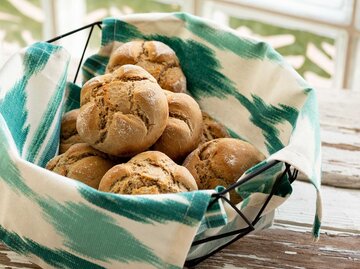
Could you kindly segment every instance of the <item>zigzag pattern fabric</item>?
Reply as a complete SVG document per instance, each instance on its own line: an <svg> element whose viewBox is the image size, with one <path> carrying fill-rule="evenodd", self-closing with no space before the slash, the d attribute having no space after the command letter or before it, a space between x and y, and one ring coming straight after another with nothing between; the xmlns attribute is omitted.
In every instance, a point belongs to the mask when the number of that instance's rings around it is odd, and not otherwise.
<svg viewBox="0 0 360 269"><path fill-rule="evenodd" d="M246 223L225 203L220 200L209 208L213 193L222 189L173 194L132 196L99 192L81 183L61 176L44 169L45 164L57 153L61 117L64 112L78 107L80 85L67 83L69 56L64 48L40 41L22 50L11 58L0 71L0 240L13 250L27 256L32 261L46 268L182 268L185 261L201 257L231 240L231 236L213 242L190 247L194 240L246 227ZM188 91L199 103L202 109L224 124L234 137L245 139L257 147L267 158L264 162L246 172L246 174L272 160L278 160L289 163L305 174L317 189L317 210L314 223L313 235L318 238L321 220L320 171L320 144L316 92L266 43L242 38L233 30L184 13L165 14L142 14L125 16L118 19L110 18L103 20L102 41L99 52L87 59L82 68L85 81L93 76L103 74L112 49L121 43L136 39L162 41L176 52L187 80ZM235 190L244 198L238 206L250 221L254 218L268 196L274 182L285 167L280 163ZM288 179L284 178L255 228L259 230L270 226L274 217L274 210L290 196L292 189Z"/></svg>

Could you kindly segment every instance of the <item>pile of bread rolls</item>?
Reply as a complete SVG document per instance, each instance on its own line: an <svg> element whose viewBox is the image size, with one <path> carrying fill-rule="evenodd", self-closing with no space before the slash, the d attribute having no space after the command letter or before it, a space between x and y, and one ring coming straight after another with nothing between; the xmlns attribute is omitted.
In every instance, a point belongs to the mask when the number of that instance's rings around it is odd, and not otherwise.
<svg viewBox="0 0 360 269"><path fill-rule="evenodd" d="M157 41L132 41L122 45L111 54L106 70L106 74L92 78L84 84L81 91L80 108L66 113L63 117L61 127L60 154L48 162L46 168L56 173L82 182L101 191L123 194L149 194L172 193L204 189L212 189L219 185L227 187L233 183L248 169L263 160L264 156L254 147L246 142L230 137L225 127L202 111L196 101L186 93L186 80L175 52L165 44ZM234 202L239 200L233 192L230 197Z"/></svg>

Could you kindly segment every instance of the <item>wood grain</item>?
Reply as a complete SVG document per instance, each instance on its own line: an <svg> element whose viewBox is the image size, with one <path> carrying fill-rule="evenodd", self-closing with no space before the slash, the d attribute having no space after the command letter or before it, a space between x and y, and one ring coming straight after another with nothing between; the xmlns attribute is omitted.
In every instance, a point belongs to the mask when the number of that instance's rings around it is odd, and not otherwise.
<svg viewBox="0 0 360 269"><path fill-rule="evenodd" d="M322 186L322 205L323 213L322 228L342 232L350 232L360 234L360 215L359 211L360 199L360 191L358 190L346 189L329 186ZM298 181L295 181L292 185L293 191L288 200L278 208L275 210L275 220L280 223L284 223L302 226L308 226L307 230L310 231L314 220L315 210L315 205L316 193L314 188L310 183Z"/></svg>
<svg viewBox="0 0 360 269"><path fill-rule="evenodd" d="M27 268L36 269L41 268L28 261L28 259L14 252L10 251L7 247L0 243L0 268L12 269L13 268L20 269L18 268L24 269L29 269Z"/></svg>
<svg viewBox="0 0 360 269"><path fill-rule="evenodd" d="M318 90L319 107L321 131L323 162L322 161L323 177L322 184L347 188L353 188L360 189L360 91L338 90ZM301 176L299 179L303 179Z"/></svg>
<svg viewBox="0 0 360 269"><path fill-rule="evenodd" d="M316 242L312 242L310 233L305 233L287 230L277 229L270 229L255 235L250 235L245 237L207 260L195 268L201 269L224 268L297 268L315 269L342 268L360 268L360 249L359 245L360 239L360 235L340 235L334 236L323 234L320 241Z"/></svg>
<svg viewBox="0 0 360 269"><path fill-rule="evenodd" d="M299 231L294 231L287 229L273 228L253 235L249 235L236 242L222 251L199 264L196 268L202 269L223 268L232 269L243 268L285 268L328 269L331 264L335 268L360 268L360 235L344 234L337 234L336 236L329 234L322 234L321 240L316 243L312 241L310 233ZM26 261L23 257L7 250L4 246L0 244L0 268L15 269L21 268L26 269L30 268L35 269L39 269L39 267Z"/></svg>

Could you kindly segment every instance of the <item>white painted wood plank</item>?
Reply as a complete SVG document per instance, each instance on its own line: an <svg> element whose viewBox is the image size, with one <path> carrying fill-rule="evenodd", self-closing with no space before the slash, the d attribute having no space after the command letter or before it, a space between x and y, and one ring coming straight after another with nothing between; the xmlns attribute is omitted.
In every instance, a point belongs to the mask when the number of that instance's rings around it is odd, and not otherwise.
<svg viewBox="0 0 360 269"><path fill-rule="evenodd" d="M341 129L352 129L356 126L355 130L360 131L358 128L360 127L360 92L340 89L336 90L323 89L317 91L318 99L319 103L320 121L323 125L330 126L334 126Z"/></svg>
<svg viewBox="0 0 360 269"><path fill-rule="evenodd" d="M358 246L360 235L339 235L335 236L323 234L318 242L313 242L310 233L300 232L275 228L273 228L254 234L248 235L198 265L196 268L203 269L222 268L227 269L231 268L235 269L246 268L273 269L277 268L290 269L327 269L332 267L335 268L360 268L360 250Z"/></svg>
<svg viewBox="0 0 360 269"><path fill-rule="evenodd" d="M323 183L329 185L343 187L360 189L360 133L354 131L349 129L345 129L339 130L334 127L322 126L321 133L322 143L323 173Z"/></svg>
<svg viewBox="0 0 360 269"><path fill-rule="evenodd" d="M326 185L360 189L360 92L356 92L347 90L317 90L318 95L320 119L322 147L322 182ZM299 177L300 181L303 178Z"/></svg>
<svg viewBox="0 0 360 269"><path fill-rule="evenodd" d="M328 186L322 186L323 205L323 218L322 227L331 230L349 232L360 234L360 190L355 190L336 188ZM276 210L275 218L277 222L308 226L311 229L315 213L315 188L309 183L298 181L296 181L292 184L293 188L293 193L287 201Z"/></svg>

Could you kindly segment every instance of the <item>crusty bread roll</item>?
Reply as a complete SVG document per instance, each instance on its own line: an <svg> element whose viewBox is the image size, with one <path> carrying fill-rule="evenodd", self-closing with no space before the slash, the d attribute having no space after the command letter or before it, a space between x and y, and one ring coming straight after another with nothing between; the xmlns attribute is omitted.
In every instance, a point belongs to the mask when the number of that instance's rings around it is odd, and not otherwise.
<svg viewBox="0 0 360 269"><path fill-rule="evenodd" d="M170 47L163 43L158 41L132 41L123 44L111 54L107 67L106 72L112 72L122 65L131 64L140 66L149 72L158 82L163 89L175 92L186 92L186 79L181 69L178 58L175 53Z"/></svg>
<svg viewBox="0 0 360 269"><path fill-rule="evenodd" d="M165 90L167 97L169 108L169 119L166 128L161 136L153 146L153 149L164 153L175 161L183 160L190 152L196 148L200 140L202 132L202 116L200 108L196 101L189 95L182 93L173 93Z"/></svg>
<svg viewBox="0 0 360 269"><path fill-rule="evenodd" d="M102 179L99 186L99 190L109 192L120 194L150 194L173 193L197 190L197 186L193 177L187 169L173 162L169 157L162 153L157 151L148 151L139 154L132 158L129 162L115 166L106 173Z"/></svg>
<svg viewBox="0 0 360 269"><path fill-rule="evenodd" d="M95 148L111 155L123 157L132 156L147 149L156 142L163 132L166 126L168 118L168 107L166 95L153 77L146 71L140 67L132 65L124 65L109 75L102 76L94 78L89 81L83 86L81 94L81 106L79 115L77 121L77 130L83 141L89 144Z"/></svg>
<svg viewBox="0 0 360 269"><path fill-rule="evenodd" d="M63 154L57 156L50 160L46 166L46 169L50 170L58 174L80 181L92 187L97 189L99 185L100 181L103 176L110 168L114 166L114 163L108 159L107 155L93 148L85 143L80 143L72 146Z"/></svg>
<svg viewBox="0 0 360 269"><path fill-rule="evenodd" d="M103 75L94 77L86 82L83 86L81 90L80 97L80 107L94 99L90 97L96 93L98 89L103 87L110 83L114 80L112 74L107 74Z"/></svg>
<svg viewBox="0 0 360 269"><path fill-rule="evenodd" d="M65 113L62 119L61 126L60 139L59 154L61 154L67 151L72 145L83 142L77 131L76 127L76 123L77 117L79 113L79 109L75 109Z"/></svg>
<svg viewBox="0 0 360 269"><path fill-rule="evenodd" d="M215 139L219 138L223 138L230 137L230 136L225 127L220 123L213 119L210 115L205 112L202 111L203 127L202 135L201 137L200 144L202 144Z"/></svg>
<svg viewBox="0 0 360 269"><path fill-rule="evenodd" d="M255 147L248 143L238 139L230 138L220 138L218 139L212 140L201 145L186 158L183 164L190 172L194 177L199 189L212 189L219 185L226 187L236 182L243 173L250 168L265 159L262 153L258 151ZM240 197L232 190L230 193L231 200L236 203L240 201Z"/></svg>

